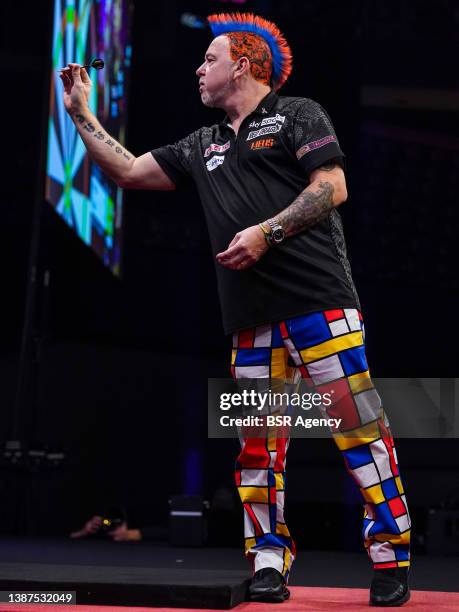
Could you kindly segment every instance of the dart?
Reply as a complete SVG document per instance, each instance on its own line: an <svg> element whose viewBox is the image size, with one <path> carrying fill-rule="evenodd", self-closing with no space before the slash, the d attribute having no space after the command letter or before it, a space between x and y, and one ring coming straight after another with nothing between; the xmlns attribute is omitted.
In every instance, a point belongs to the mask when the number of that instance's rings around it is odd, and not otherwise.
<svg viewBox="0 0 459 612"><path fill-rule="evenodd" d="M90 68L92 67L96 69L96 70L100 70L104 68L104 60L100 58L96 58L89 64L81 66L81 68ZM66 68L62 68L61 71L67 70L66 69Z"/></svg>
<svg viewBox="0 0 459 612"><path fill-rule="evenodd" d="M96 69L97 70L103 69L105 64L103 60L99 58L95 58L90 64L82 66L82 68L88 68L92 67Z"/></svg>

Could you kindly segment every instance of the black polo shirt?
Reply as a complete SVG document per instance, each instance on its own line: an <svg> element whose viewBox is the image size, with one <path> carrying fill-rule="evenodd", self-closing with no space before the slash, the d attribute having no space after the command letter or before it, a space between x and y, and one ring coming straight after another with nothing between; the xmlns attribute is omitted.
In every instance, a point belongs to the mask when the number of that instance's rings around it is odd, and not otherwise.
<svg viewBox="0 0 459 612"><path fill-rule="evenodd" d="M320 105L309 99L278 96L271 91L241 124L237 137L227 118L219 124L201 128L176 143L153 150L152 155L178 188L190 177L196 184L205 213L214 255L226 249L236 233L274 216L288 206L308 186L310 172L330 160L343 158L331 121ZM351 276L339 212L335 208L328 217L302 233L287 239L279 246L271 249L251 268L241 271L230 270L215 262L225 333L324 309L344 307L360 307Z"/></svg>

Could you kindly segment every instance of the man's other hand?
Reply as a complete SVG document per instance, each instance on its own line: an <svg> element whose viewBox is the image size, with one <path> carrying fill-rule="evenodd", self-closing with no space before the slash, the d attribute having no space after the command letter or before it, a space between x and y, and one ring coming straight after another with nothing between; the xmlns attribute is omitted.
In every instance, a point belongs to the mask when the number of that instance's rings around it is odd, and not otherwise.
<svg viewBox="0 0 459 612"><path fill-rule="evenodd" d="M227 250L217 254L216 258L218 262L225 267L235 270L243 270L249 268L254 264L265 254L269 247L266 242L263 232L259 226L255 225L237 233L231 242L228 246Z"/></svg>

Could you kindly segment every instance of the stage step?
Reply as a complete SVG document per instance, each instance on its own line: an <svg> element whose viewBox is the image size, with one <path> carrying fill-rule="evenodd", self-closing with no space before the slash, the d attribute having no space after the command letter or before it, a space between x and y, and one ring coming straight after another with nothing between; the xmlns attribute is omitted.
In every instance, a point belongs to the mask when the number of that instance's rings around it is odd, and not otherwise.
<svg viewBox="0 0 459 612"><path fill-rule="evenodd" d="M115 567L83 565L62 565L31 563L0 563L0 591L76 591L78 604L156 607L200 608L205 609L230 609L245 601L249 577L248 572L225 570L198 570L136 567Z"/></svg>

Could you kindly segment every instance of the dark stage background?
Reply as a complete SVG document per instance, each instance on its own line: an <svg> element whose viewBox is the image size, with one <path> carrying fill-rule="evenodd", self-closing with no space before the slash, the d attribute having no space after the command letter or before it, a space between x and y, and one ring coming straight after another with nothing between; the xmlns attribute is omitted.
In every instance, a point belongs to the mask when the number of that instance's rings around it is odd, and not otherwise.
<svg viewBox="0 0 459 612"><path fill-rule="evenodd" d="M176 193L130 192L126 193L123 269L122 280L113 277L47 205L42 207L36 311L33 336L26 347L29 360L19 403L17 397L20 348L24 321L33 215L43 138L43 115L48 69L48 34L52 11L49 2L23 3L5 0L0 5L2 93L1 270L2 283L0 365L0 442L19 437L25 453L14 462L3 455L0 467L0 530L6 534L58 535L77 527L89 516L111 504L123 505L133 526L165 523L170 494L199 492L225 512L234 512L221 487L232 487L232 468L238 441L208 441L206 419L207 377L228 375L230 343L223 335L212 260L201 208L194 191ZM457 261L459 156L457 68L459 9L453 0L384 1L287 0L248 2L244 7L274 20L285 33L293 49L295 69L282 94L312 97L330 113L346 156L350 197L342 208L351 261L366 320L369 363L374 376L435 377L457 375L458 282ZM211 38L208 32L180 26L180 16L185 10L200 15L231 8L229 3L165 0L134 2L133 63L127 147L136 155L179 138L220 115L200 105L195 71ZM293 441L289 455L289 523L301 546L359 549L359 513L339 456L330 440ZM414 517L416 547L424 550L428 510L459 502L459 446L456 440L399 440L398 450ZM227 543L242 542L239 519ZM213 534L214 542L225 543L225 535ZM15 405L22 409L14 422Z"/></svg>

